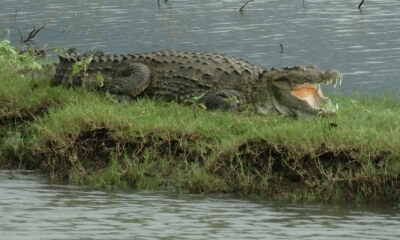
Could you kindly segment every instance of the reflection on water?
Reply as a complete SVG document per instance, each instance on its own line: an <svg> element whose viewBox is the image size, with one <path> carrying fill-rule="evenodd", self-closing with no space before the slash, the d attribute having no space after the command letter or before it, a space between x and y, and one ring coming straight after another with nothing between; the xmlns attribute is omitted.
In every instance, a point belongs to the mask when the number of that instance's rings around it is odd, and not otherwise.
<svg viewBox="0 0 400 240"><path fill-rule="evenodd" d="M400 0L385 0L364 3L361 13L357 8L359 2L349 1L328 1L318 0L298 2L277 0L250 2L242 13L237 11L243 3L231 0L211 1L198 1L176 0L167 3L152 1L48 1L0 0L0 27L12 29L11 38L16 44L20 39L14 21L15 12L19 11L15 21L26 36L32 28L32 19L39 25L63 12L34 38L39 45L50 43L54 46L75 47L81 52L96 47L112 53L132 53L145 52L163 49L172 49L214 51L231 54L266 68L316 64L322 69L335 68L344 73L344 82L339 92L399 92L400 60L399 30L400 24ZM282 55L280 44L285 48Z"/></svg>
<svg viewBox="0 0 400 240"><path fill-rule="evenodd" d="M276 204L250 201L227 196L178 195L160 192L142 191L112 191L108 192L75 186L52 184L31 173L0 171L0 211L2 215L0 223L0 230L3 239L300 239L397 239L400 234L399 222L400 216L399 210L385 206L356 207L356 206Z"/></svg>

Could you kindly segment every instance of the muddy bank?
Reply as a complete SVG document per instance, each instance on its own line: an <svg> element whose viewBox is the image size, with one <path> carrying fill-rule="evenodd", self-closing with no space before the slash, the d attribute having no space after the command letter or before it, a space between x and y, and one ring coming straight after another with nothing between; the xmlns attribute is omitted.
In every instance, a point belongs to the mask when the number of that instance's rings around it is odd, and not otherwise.
<svg viewBox="0 0 400 240"><path fill-rule="evenodd" d="M400 107L394 96L330 96L341 107L335 116L306 119L284 117L277 114L262 116L247 113L213 112L194 106L181 106L175 103L166 103L143 99L133 104L121 104L97 93L78 89L73 90L49 86L50 77L41 76L33 78L2 68L0 72L0 124L0 167L10 169L32 169L54 180L68 181L77 184L89 184L100 187L124 187L146 189L165 189L181 192L212 193L219 192L238 193L244 196L266 198L280 201L335 202L349 201L362 202L382 202L399 203L400 145Z"/></svg>

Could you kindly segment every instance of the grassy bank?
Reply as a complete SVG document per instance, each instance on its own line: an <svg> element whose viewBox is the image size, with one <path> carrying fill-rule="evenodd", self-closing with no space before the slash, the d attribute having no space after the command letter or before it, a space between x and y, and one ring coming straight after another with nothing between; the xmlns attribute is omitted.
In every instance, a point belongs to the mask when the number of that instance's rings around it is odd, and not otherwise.
<svg viewBox="0 0 400 240"><path fill-rule="evenodd" d="M400 171L400 106L393 96L384 97L354 96L330 96L341 106L336 116L322 118L294 119L275 114L261 116L248 113L239 114L207 111L199 107L160 102L144 99L132 104L121 104L99 94L81 89L73 90L49 86L50 79L45 77L37 78L24 77L6 67L0 67L0 124L0 166L4 169L33 169L55 180L65 180L78 184L88 184L100 187L129 187L145 189L166 189L183 192L216 192L237 193L247 196L267 198L280 201L337 202L343 201L400 203L399 177Z"/></svg>

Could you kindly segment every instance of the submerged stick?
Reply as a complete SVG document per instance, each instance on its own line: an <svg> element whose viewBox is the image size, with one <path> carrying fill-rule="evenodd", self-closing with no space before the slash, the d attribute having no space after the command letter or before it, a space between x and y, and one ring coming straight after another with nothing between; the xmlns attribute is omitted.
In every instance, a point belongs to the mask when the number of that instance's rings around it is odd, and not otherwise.
<svg viewBox="0 0 400 240"><path fill-rule="evenodd" d="M359 10L362 11L361 8L361 7L364 2L364 0L362 0L358 7Z"/></svg>
<svg viewBox="0 0 400 240"><path fill-rule="evenodd" d="M51 20L43 24L40 28L36 29L35 24L34 22L34 27L32 31L29 34L28 38L23 41L25 43L29 41L33 40L33 39L37 34L41 30L49 23L51 22Z"/></svg>
<svg viewBox="0 0 400 240"><path fill-rule="evenodd" d="M33 40L33 39L39 32L41 30L48 24L52 22L53 20L58 18L62 15L68 10L66 8L64 11L54 17L50 19L46 22L40 27L37 29L36 30L35 22L33 22L34 27L32 31L30 32L28 37L24 40L23 34L22 33L17 24L16 19L18 11L17 13L17 10L14 16L14 22L18 31L20 35L21 43L26 43Z"/></svg>
<svg viewBox="0 0 400 240"><path fill-rule="evenodd" d="M255 1L253 0L248 0L239 10L239 11L243 11L243 8L250 2Z"/></svg>
<svg viewBox="0 0 400 240"><path fill-rule="evenodd" d="M20 35L21 44L24 40L23 35L20 29L17 24L16 19L18 11L17 10L14 16L14 23Z"/></svg>

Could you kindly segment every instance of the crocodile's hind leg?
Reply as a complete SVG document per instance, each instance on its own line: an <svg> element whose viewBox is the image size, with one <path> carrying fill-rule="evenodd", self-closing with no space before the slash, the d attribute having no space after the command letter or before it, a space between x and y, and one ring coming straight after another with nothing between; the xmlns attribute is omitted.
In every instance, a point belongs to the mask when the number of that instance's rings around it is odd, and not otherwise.
<svg viewBox="0 0 400 240"><path fill-rule="evenodd" d="M103 89L105 91L112 94L116 94L118 100L122 100L118 96L134 97L138 95L148 87L151 81L151 74L150 70L146 65L139 63L131 63L120 66L119 68L114 74L111 80L104 82Z"/></svg>
<svg viewBox="0 0 400 240"><path fill-rule="evenodd" d="M205 105L207 109L214 110L232 110L238 112L244 109L240 106L246 103L246 100L244 96L241 92L235 90L229 89L224 89L212 94L209 94L203 96L203 97L199 99L199 102L204 104Z"/></svg>

